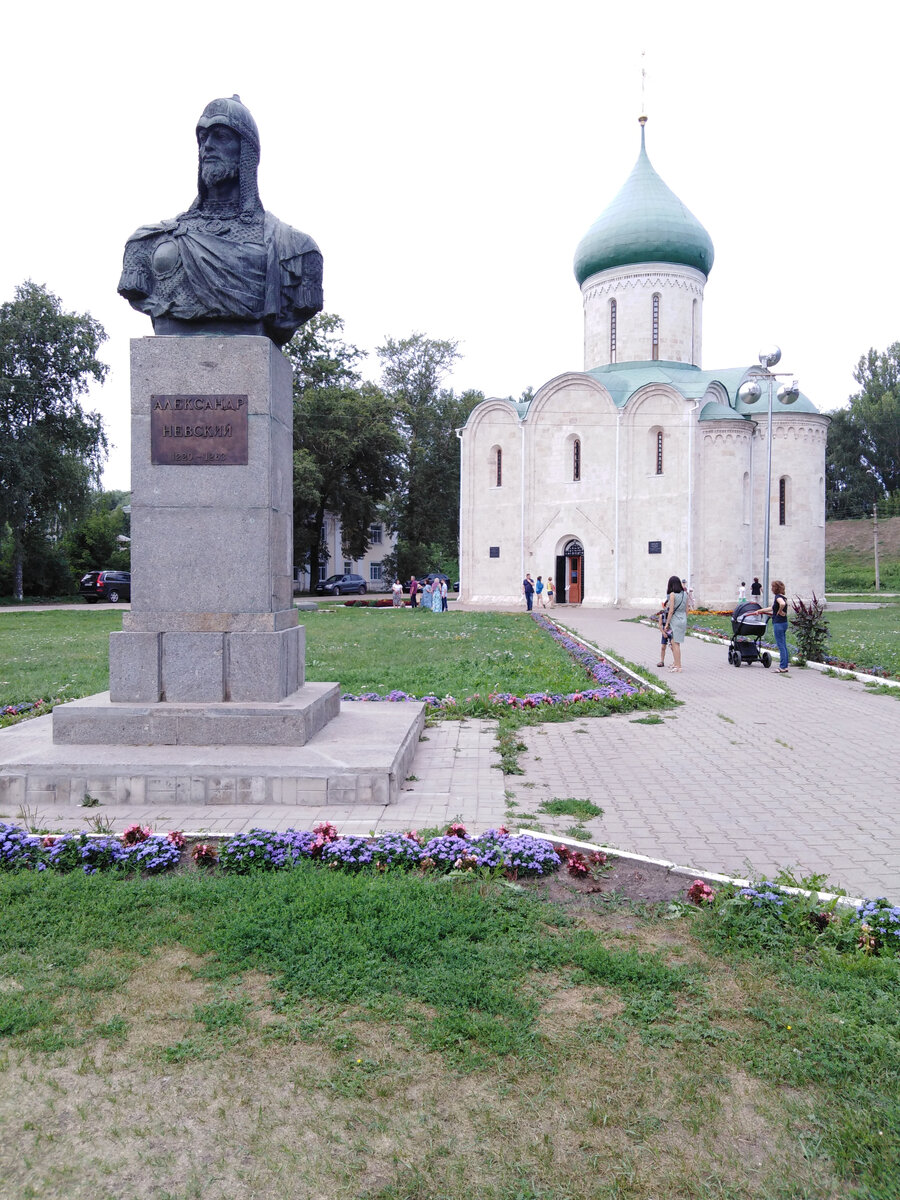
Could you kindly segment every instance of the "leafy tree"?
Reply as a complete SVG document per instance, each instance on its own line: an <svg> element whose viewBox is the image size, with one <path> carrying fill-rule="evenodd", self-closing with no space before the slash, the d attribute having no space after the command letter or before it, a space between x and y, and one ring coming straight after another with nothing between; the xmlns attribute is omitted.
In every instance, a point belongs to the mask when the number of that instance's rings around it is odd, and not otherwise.
<svg viewBox="0 0 900 1200"><path fill-rule="evenodd" d="M88 390L91 379L101 383L109 369L97 359L97 351L107 335L100 324L89 315L64 312L60 300L43 287L28 281L16 288L15 299L0 305L0 518L10 529L13 595L20 600L23 595L23 572L26 548L37 539L58 539L74 516L84 509L108 447L99 414L84 412L77 398Z"/></svg>
<svg viewBox="0 0 900 1200"><path fill-rule="evenodd" d="M832 414L829 428L825 468L826 490L826 518L832 520L845 519L871 513L873 501L878 501L882 495L882 489L871 471L863 463L862 433L849 409L841 409Z"/></svg>
<svg viewBox="0 0 900 1200"><path fill-rule="evenodd" d="M317 578L323 549L325 512L335 512L341 519L343 553L350 558L360 558L367 550L370 524L380 516L380 505L397 485L402 444L395 424L392 404L376 385L362 381L356 366L364 353L341 339L342 319L323 312L304 325L285 348L294 369L294 522L295 562L308 563L311 579Z"/></svg>
<svg viewBox="0 0 900 1200"><path fill-rule="evenodd" d="M884 493L890 495L900 490L900 342L895 342L882 354L871 348L859 361L853 376L861 389L849 399L851 418L860 435L863 465L874 474Z"/></svg>
<svg viewBox="0 0 900 1200"><path fill-rule="evenodd" d="M458 557L459 483L460 450L456 430L464 424L474 405L484 398L480 391L468 391L459 396L440 385L459 356L457 341L435 340L416 332L406 339L387 339L377 352L382 362L382 386L393 402L405 447L401 485L391 504L399 540L391 566L399 577L442 567L455 574Z"/></svg>
<svg viewBox="0 0 900 1200"><path fill-rule="evenodd" d="M894 342L883 354L871 348L860 360L853 375L861 390L849 398L848 407L833 414L829 430L826 463L826 510L828 518L855 517L872 512L873 503L878 503L880 511L887 513L900 505L900 342Z"/></svg>
<svg viewBox="0 0 900 1200"><path fill-rule="evenodd" d="M130 494L124 491L104 491L91 494L89 512L69 531L65 539L65 546L72 571L78 579L87 571L94 569L128 570L130 566L130 546L128 539L130 523L124 508L128 503Z"/></svg>

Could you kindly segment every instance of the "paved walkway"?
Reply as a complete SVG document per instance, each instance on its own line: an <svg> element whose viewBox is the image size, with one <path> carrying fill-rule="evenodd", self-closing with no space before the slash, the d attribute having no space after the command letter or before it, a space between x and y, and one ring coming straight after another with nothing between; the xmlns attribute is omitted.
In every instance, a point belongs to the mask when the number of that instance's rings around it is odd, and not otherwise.
<svg viewBox="0 0 900 1200"><path fill-rule="evenodd" d="M852 893L900 895L900 698L869 693L863 685L795 668L784 678L757 665L735 669L727 662L727 648L689 637L684 646L682 674L663 673L683 705L667 715L662 725L635 724L635 715L525 729L524 779L511 782L517 802L533 813L544 799L567 796L589 799L604 809L603 816L587 823L594 838L620 848L735 875L791 866L799 873L822 872ZM660 642L654 628L624 621L629 613L580 609L553 614L586 639L633 662L653 667Z"/></svg>
<svg viewBox="0 0 900 1200"><path fill-rule="evenodd" d="M593 839L607 845L707 870L739 875L790 866L800 874L820 872L852 894L900 896L900 700L868 693L863 685L796 669L784 678L758 665L736 669L728 665L725 647L687 639L682 675L665 674L682 705L666 713L662 724L637 724L637 714L524 728L521 735L528 748L519 760L525 775L504 777L500 772L492 721L445 722L426 730L398 805L325 810L313 807L95 808L28 814L30 820L55 828L81 828L90 820L108 821L116 831L137 820L161 831L170 828L222 833L256 826L306 828L327 818L347 833L436 826L458 817L476 831L502 822L559 833L578 822L572 817L550 818L540 812L540 803L553 797L587 799L603 808L603 816L584 823ZM625 610L557 609L553 615L600 648L650 668L655 666L659 644L656 629L629 622Z"/></svg>

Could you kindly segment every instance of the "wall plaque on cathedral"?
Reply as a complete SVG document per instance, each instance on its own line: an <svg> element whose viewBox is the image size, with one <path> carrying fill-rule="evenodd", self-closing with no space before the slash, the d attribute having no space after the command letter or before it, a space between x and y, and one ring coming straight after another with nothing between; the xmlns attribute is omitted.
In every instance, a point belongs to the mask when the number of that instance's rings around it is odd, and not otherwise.
<svg viewBox="0 0 900 1200"><path fill-rule="evenodd" d="M248 465L248 395L161 395L155 394L150 399L151 461L153 465L214 466Z"/></svg>
<svg viewBox="0 0 900 1200"><path fill-rule="evenodd" d="M648 554L662 554L662 545L661 541L648 541Z"/></svg>

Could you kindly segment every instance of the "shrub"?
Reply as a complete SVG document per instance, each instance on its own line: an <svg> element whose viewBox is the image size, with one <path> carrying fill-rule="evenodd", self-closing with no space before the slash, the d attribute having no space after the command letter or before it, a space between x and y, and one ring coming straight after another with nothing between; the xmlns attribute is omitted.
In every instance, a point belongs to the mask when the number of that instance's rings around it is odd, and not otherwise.
<svg viewBox="0 0 900 1200"><path fill-rule="evenodd" d="M800 665L805 665L808 661L821 662L824 658L825 647L828 637L828 623L824 616L824 608L813 593L812 599L809 604L798 598L793 599L792 606L795 615L789 621L794 632L797 646L797 657Z"/></svg>
<svg viewBox="0 0 900 1200"><path fill-rule="evenodd" d="M373 864L374 845L370 839L363 837L354 837L350 836L329 841L324 845L321 855L323 863L332 868L342 868L356 869Z"/></svg>
<svg viewBox="0 0 900 1200"><path fill-rule="evenodd" d="M16 870L22 869L46 870L46 846L41 837L31 834L20 828L0 822L0 869Z"/></svg>
<svg viewBox="0 0 900 1200"><path fill-rule="evenodd" d="M700 879L695 879L687 890L687 896L688 900L697 905L710 904L714 901L716 893L706 882Z"/></svg>
<svg viewBox="0 0 900 1200"><path fill-rule="evenodd" d="M182 850L167 837L150 834L127 848L118 865L126 869L140 870L150 873L158 873L172 869L179 864Z"/></svg>
<svg viewBox="0 0 900 1200"><path fill-rule="evenodd" d="M558 870L561 864L560 859L550 842L527 835L502 837L501 844L504 857L504 866L508 873L518 876L541 875Z"/></svg>
<svg viewBox="0 0 900 1200"><path fill-rule="evenodd" d="M152 830L139 824L135 824L126 828L122 835L122 841L125 846L134 846L141 842L146 840L152 836Z"/></svg>
<svg viewBox="0 0 900 1200"><path fill-rule="evenodd" d="M430 839L422 849L422 863L428 860L434 865L447 870L452 868L456 861L465 857L472 852L472 845L466 838L450 835L445 835Z"/></svg>
<svg viewBox="0 0 900 1200"><path fill-rule="evenodd" d="M215 846L205 843L199 843L194 846L191 857L195 863L199 866L213 867L217 864L219 857L218 851Z"/></svg>
<svg viewBox="0 0 900 1200"><path fill-rule="evenodd" d="M81 869L87 874L93 874L98 871L118 866L127 855L127 850L118 838L81 832L62 835L47 849L47 862L50 867L63 872Z"/></svg>
<svg viewBox="0 0 900 1200"><path fill-rule="evenodd" d="M417 835L413 837L411 833L401 834L389 832L380 835L373 844L372 862L381 870L395 867L410 868L418 866L422 856L422 852Z"/></svg>
<svg viewBox="0 0 900 1200"><path fill-rule="evenodd" d="M874 900L864 899L852 919L852 923L858 927L858 935L857 946L868 953L876 953L880 951L895 955L900 955L900 906L891 905L887 898L881 897Z"/></svg>
<svg viewBox="0 0 900 1200"><path fill-rule="evenodd" d="M219 861L223 869L231 873L244 874L259 870L279 870L293 867L300 859L311 859L317 846L317 836L314 832L289 830L281 832L254 829L245 833L237 833L220 847Z"/></svg>

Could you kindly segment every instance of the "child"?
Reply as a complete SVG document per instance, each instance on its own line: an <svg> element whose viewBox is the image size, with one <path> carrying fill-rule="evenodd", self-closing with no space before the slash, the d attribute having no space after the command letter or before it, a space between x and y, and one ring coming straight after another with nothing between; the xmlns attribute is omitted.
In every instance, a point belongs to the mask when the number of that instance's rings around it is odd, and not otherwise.
<svg viewBox="0 0 900 1200"><path fill-rule="evenodd" d="M747 599L746 592L746 585L745 581L741 581L739 591L738 603L745 603Z"/></svg>
<svg viewBox="0 0 900 1200"><path fill-rule="evenodd" d="M660 661L656 665L662 668L665 664L665 656L666 648L672 645L672 640L671 631L667 636L665 623L668 605L667 598L662 603L660 610L655 614L657 621L661 637ZM674 659L674 648L673 650L673 661Z"/></svg>

